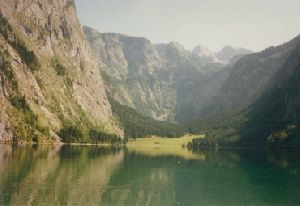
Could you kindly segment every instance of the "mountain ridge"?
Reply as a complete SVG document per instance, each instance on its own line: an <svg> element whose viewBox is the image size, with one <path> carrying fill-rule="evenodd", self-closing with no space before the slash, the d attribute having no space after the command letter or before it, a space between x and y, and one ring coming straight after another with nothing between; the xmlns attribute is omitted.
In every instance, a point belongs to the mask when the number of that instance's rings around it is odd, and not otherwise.
<svg viewBox="0 0 300 206"><path fill-rule="evenodd" d="M104 140L112 142L121 142L118 138L127 135L135 138L141 135L162 135L177 137L186 132L186 127L175 124L177 122L188 126L192 132L206 132L208 136L228 145L241 144L248 146L252 143L274 147L300 145L299 134L300 117L299 82L300 36L276 47L270 47L260 52L253 53L246 49L226 46L220 51L215 53L200 45L189 51L177 42L162 44L155 44L143 37L136 37L115 33L100 33L94 29L86 26L81 27L73 0L32 1L0 0L0 112L0 141L48 143L64 141L65 142L98 143ZM163 131L157 132L158 127Z"/></svg>
<svg viewBox="0 0 300 206"><path fill-rule="evenodd" d="M177 121L177 114L183 114L184 107L189 107L185 100L196 98L195 94L187 98L183 95L188 95L185 90L196 84L203 79L206 79L216 71L220 70L224 65L209 61L205 58L201 58L185 48L176 42L171 42L167 44L154 44L145 38L124 36L120 34L100 33L91 27L84 26L83 30L93 49L98 56L99 62L103 62L105 66L101 67L106 81L107 91L115 101L135 109L141 113L159 120Z"/></svg>
<svg viewBox="0 0 300 206"><path fill-rule="evenodd" d="M235 62L240 58L245 55L253 53L252 51L244 48L233 47L228 45L226 45L219 51L215 54L216 58L220 61L228 64L229 63Z"/></svg>

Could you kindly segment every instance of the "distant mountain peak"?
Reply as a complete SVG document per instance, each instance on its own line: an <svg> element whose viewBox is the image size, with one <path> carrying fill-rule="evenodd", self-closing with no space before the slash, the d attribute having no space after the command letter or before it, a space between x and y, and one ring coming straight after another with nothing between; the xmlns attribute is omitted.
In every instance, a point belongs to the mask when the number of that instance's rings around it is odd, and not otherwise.
<svg viewBox="0 0 300 206"><path fill-rule="evenodd" d="M179 42L173 41L168 44L168 45L172 47L177 49L178 50L182 50L180 51L186 50L183 45L182 46Z"/></svg>
<svg viewBox="0 0 300 206"><path fill-rule="evenodd" d="M192 51L192 53L203 59L205 59L214 63L220 63L222 62L218 60L218 59L213 52L212 52L206 47L200 44L198 44Z"/></svg>
<svg viewBox="0 0 300 206"><path fill-rule="evenodd" d="M214 56L212 52L209 50L208 49L208 48L203 46L199 44L192 50L193 53L198 55L200 57L209 57Z"/></svg>
<svg viewBox="0 0 300 206"><path fill-rule="evenodd" d="M252 53L252 51L247 49L243 48L234 47L229 45L225 45L220 51L216 53L216 57L221 61L225 63L229 63L233 60L234 61L244 55Z"/></svg>

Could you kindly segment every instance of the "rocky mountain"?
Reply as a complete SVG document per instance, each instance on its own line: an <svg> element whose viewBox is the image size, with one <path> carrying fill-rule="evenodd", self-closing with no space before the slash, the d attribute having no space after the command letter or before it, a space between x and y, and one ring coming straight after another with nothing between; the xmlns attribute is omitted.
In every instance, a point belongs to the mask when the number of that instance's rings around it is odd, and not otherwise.
<svg viewBox="0 0 300 206"><path fill-rule="evenodd" d="M211 80L211 76L223 68L223 65L212 61L207 61L207 57L202 57L183 48L180 44L173 42L166 44L154 44L145 38L128 36L119 34L108 33L102 34L91 28L85 26L83 29L86 37L90 44L93 50L98 55L98 62L102 64L101 71L104 76L107 87L107 92L117 102L135 109L139 112L150 117L160 120L179 121L186 119L188 115L193 113L193 108L198 108L206 105L207 99L211 98L209 90L213 90L208 82ZM189 114L186 113L189 109Z"/></svg>
<svg viewBox="0 0 300 206"><path fill-rule="evenodd" d="M233 63L235 62L243 56L249 54L253 52L247 49L241 48L237 48L230 46L226 45L228 46L223 47L220 51L215 54L215 57L221 62L226 63L224 64Z"/></svg>
<svg viewBox="0 0 300 206"><path fill-rule="evenodd" d="M284 44L256 53L244 49L227 46L215 54L204 47L198 45L192 52L175 42L164 44L154 44L145 38L112 33L100 33L92 28L80 26L73 0L8 1L0 0L0 141L16 141L53 142L62 140L66 142L119 142L118 136L124 136L123 126L126 136L135 137L142 135L164 135L172 137L180 136L186 132L186 127L160 120L187 124L191 131L205 131L210 136L225 144L263 145L268 144L272 146L287 146L300 145L299 130L300 117L299 82L300 36Z"/></svg>
<svg viewBox="0 0 300 206"><path fill-rule="evenodd" d="M262 146L268 144L275 146L287 146L292 147L300 144L299 135L299 95L299 69L300 35L290 41L276 47L271 47L261 52L247 55L242 58L229 68L230 71L228 76L219 90L212 99L210 106L202 110L202 117L197 121L193 122L195 128L201 128L207 130L213 137L217 138L224 143L239 143L245 146L256 145Z"/></svg>
<svg viewBox="0 0 300 206"><path fill-rule="evenodd" d="M0 141L14 140L19 141L28 141L32 139L36 141L57 141L57 133L67 124L101 128L102 132L123 134L114 118L105 91L97 60L86 41L77 17L75 6L73 0L40 0L36 1L0 0L0 6L0 46L0 102L1 106L0 125Z"/></svg>
<svg viewBox="0 0 300 206"><path fill-rule="evenodd" d="M249 50L242 48L237 48L230 46L226 46L222 48L219 52L215 52L217 53L211 51L205 47L200 45L198 45L191 51L195 54L204 60L208 61L206 62L211 62L223 64L227 65L228 64L233 64L239 60L242 57L253 52Z"/></svg>

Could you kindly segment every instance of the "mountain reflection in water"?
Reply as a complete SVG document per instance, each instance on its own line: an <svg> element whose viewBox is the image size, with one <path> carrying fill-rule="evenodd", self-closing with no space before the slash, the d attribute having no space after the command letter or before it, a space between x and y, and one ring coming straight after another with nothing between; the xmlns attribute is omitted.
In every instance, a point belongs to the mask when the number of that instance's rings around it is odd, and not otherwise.
<svg viewBox="0 0 300 206"><path fill-rule="evenodd" d="M188 206L201 205L299 205L300 201L299 153L272 153L249 150L223 151L214 151L190 152L182 148L175 151L153 148L115 148L92 146L23 146L13 147L9 145L0 145L0 205L101 205L105 206L160 205L165 206L184 205Z"/></svg>

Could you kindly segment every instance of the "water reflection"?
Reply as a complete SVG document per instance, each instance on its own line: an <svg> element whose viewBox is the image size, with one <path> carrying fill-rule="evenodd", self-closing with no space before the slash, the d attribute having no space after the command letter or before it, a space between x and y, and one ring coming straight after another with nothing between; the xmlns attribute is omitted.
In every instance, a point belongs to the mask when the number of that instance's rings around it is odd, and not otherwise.
<svg viewBox="0 0 300 206"><path fill-rule="evenodd" d="M299 205L300 201L300 197L299 176L295 176L295 172L292 174L287 170L275 164L269 159L278 159L278 154L247 150L245 151L204 151L195 153L192 155L198 155L202 158L195 158L192 156L188 160L185 156L161 154L159 156L155 150L155 155L148 153L129 150L125 154L124 163L122 168L111 179L110 186L103 195L102 205L106 206L113 205L182 205L190 206L197 205L253 205L257 206L262 205ZM294 161L288 157L284 156L290 161ZM296 170L299 171L299 163ZM298 165L294 162L293 165Z"/></svg>
<svg viewBox="0 0 300 206"><path fill-rule="evenodd" d="M80 146L43 146L33 147L29 146L17 147L12 147L8 145L0 145L0 205L95 205L108 206L147 205L151 206L160 205L165 206L184 205L188 206L199 205L290 205L300 205L300 189L299 164L300 157L299 153L274 153L249 150L231 151L205 151L190 153L186 151L163 151L144 149L122 149L102 147Z"/></svg>
<svg viewBox="0 0 300 206"><path fill-rule="evenodd" d="M68 205L99 205L105 188L108 184L111 176L115 170L119 168L124 155L123 151L112 151L107 148L90 147L42 146L35 148L27 146L20 148L12 148L11 154L8 158L1 174L0 187L0 204L3 205Z"/></svg>
<svg viewBox="0 0 300 206"><path fill-rule="evenodd" d="M132 146L128 147L128 149L129 152L133 152L144 155L156 157L165 156L170 156L170 155L175 157L175 156L183 158L187 160L192 159L206 160L205 159L205 155L203 152L197 151L199 152L194 152L189 150L186 148L179 148L175 146L166 147L162 146L163 147L144 146Z"/></svg>

